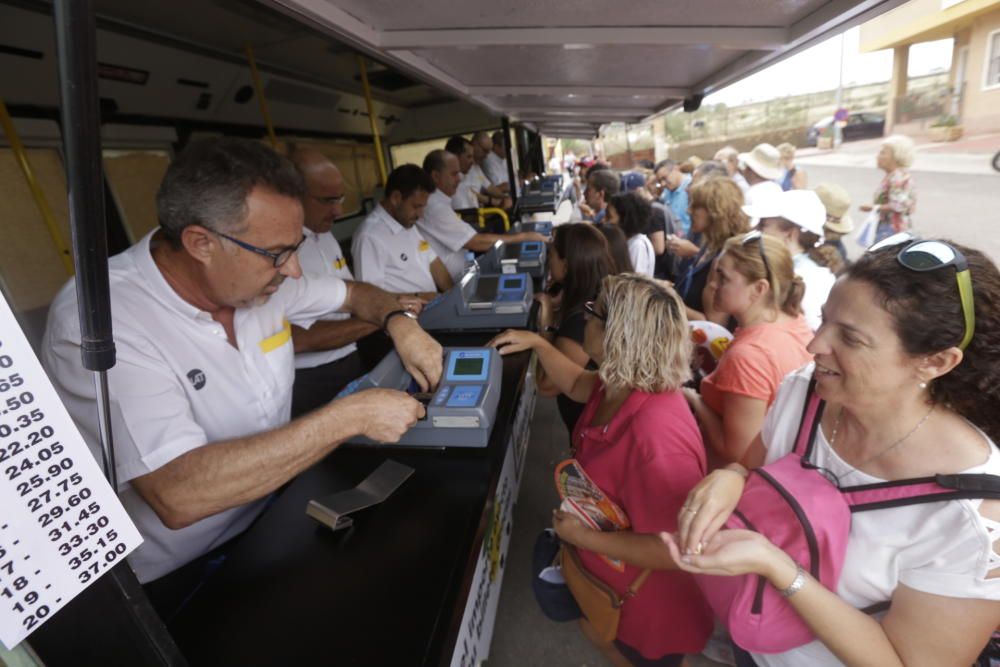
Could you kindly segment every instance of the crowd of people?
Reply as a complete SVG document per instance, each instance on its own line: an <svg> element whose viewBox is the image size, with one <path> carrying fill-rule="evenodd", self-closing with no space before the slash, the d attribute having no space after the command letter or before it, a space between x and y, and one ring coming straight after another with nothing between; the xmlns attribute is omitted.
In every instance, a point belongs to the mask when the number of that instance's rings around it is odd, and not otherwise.
<svg viewBox="0 0 1000 667"><path fill-rule="evenodd" d="M912 144L890 136L877 160L886 177L869 208L879 242L850 263L841 238L853 230L845 189L829 182L810 190L788 147L762 144L745 153L723 148L712 160L663 163L622 175L598 163L584 173L578 221L556 226L550 239L531 232L504 236L506 242L547 241L550 285L538 298L538 331L507 331L490 341L503 355L530 349L538 355L538 391L557 398L571 453L591 479L629 517L629 530L597 532L566 511L554 512L553 529L589 573L620 593L643 581L625 600L613 641L581 617L582 630L614 665L675 666L703 649L713 631L713 613L695 577L753 575L783 594L815 639L777 654L733 648L738 665L970 665L1000 622L1000 558L992 546L1000 525L1000 505L973 491L947 501L866 512L852 520L843 573L835 583L822 582L757 530L721 529L736 511L749 475L794 453L806 398L814 392L823 402L812 440L810 465L845 487L967 473L1000 475L997 375L1000 371L1000 271L975 248L913 236ZM352 238L353 272L330 228L342 212L345 182L334 163L313 148L292 146L285 157L254 141L213 139L192 143L172 162L156 197L161 226L111 261L110 284L119 363L109 373L121 498L145 540L129 561L165 619L174 614L229 542L261 513L270 494L353 435L391 443L425 414L422 404L404 392L375 390L334 398L362 370L358 342L380 336L396 350L422 390L433 388L442 376L442 348L414 321L425 303L460 278L470 254L486 250L502 237L476 230L458 217L456 210L510 203L501 135L452 138L418 164L399 165L389 175L382 198ZM53 303L41 355L54 384L89 443L98 443L96 388L81 364L75 281L70 281ZM715 369L699 381L692 373L691 321L712 320L735 334ZM877 615L863 610L888 603Z"/></svg>
<svg viewBox="0 0 1000 667"><path fill-rule="evenodd" d="M783 594L814 639L778 653L731 648L737 665L971 665L1000 623L1000 558L995 551L1000 505L988 495L973 492L947 502L907 505L854 515L841 577L823 583L757 530L722 529L736 509L750 474L791 454L797 440L805 397L815 391L825 406L813 438L811 466L844 487L958 474L1000 474L1000 454L993 443L1000 431L990 406L998 391L986 376L999 370L1000 350L994 340L1000 275L994 263L976 250L945 241L923 240L913 234L912 143L890 136L877 158L886 178L863 212L872 214L878 242L851 264L842 238L853 231L850 196L835 182L808 189L806 172L794 164L794 147L761 145L745 153L723 148L712 160L659 164L619 176L599 162L583 174L581 222L555 228L552 279L574 295L563 316L558 300L545 295L544 321L558 324L537 334L510 330L492 341L503 354L531 348L539 355L542 394L559 394L560 413L570 435L570 453L608 498L633 520L628 530L600 532L567 511L556 510L552 524L565 549L574 547L584 568L625 597L613 642L581 617L582 631L614 665L677 665L707 642L713 626L701 590L684 583L683 575L733 577L751 574ZM736 333L713 371L696 383L691 374L690 321L711 319ZM591 233L589 223L626 241L617 253Z"/></svg>

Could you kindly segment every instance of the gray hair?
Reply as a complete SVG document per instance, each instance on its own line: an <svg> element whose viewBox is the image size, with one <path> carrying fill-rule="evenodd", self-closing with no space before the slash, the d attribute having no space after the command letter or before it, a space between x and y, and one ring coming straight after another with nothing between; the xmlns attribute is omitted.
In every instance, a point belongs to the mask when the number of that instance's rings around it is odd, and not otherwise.
<svg viewBox="0 0 1000 667"><path fill-rule="evenodd" d="M883 141L883 146L888 146L893 156L894 160L899 167L908 168L912 165L915 158L915 143L907 136L895 134L888 137Z"/></svg>
<svg viewBox="0 0 1000 667"><path fill-rule="evenodd" d="M696 166L693 172L692 178L696 181L713 177L722 177L729 178L729 173L724 163L714 160L707 160Z"/></svg>
<svg viewBox="0 0 1000 667"><path fill-rule="evenodd" d="M292 163L259 141L235 138L210 138L190 144L171 163L156 195L157 212L161 228L169 241L179 244L183 230L192 225L198 225L217 232L234 233L245 229L248 196L253 189L259 186L300 201L306 194L303 179Z"/></svg>

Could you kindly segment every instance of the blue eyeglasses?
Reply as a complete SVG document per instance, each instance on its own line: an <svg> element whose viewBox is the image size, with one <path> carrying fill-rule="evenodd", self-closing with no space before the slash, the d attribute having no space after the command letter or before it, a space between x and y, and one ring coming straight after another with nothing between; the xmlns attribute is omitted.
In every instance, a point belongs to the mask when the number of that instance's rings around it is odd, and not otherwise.
<svg viewBox="0 0 1000 667"><path fill-rule="evenodd" d="M276 253L264 249L248 243L223 233L213 230L209 230L218 236L234 243L244 249L269 258L272 260L275 268L279 268L286 264L297 251L305 240L305 236L294 246L286 248Z"/></svg>

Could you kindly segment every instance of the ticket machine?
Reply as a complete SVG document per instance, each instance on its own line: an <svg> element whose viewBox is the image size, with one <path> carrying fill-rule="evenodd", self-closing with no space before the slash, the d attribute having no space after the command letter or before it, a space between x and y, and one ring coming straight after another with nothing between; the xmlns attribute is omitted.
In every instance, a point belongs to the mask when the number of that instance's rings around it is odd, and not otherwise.
<svg viewBox="0 0 1000 667"><path fill-rule="evenodd" d="M426 305L420 314L419 322L426 331L497 331L509 328L527 328L534 296L531 277L524 273L502 274L498 272L486 273L474 264L455 286Z"/></svg>
<svg viewBox="0 0 1000 667"><path fill-rule="evenodd" d="M446 347L444 351L443 376L435 392L423 394L413 378L405 369L397 353L393 350L369 373L349 383L337 398L370 388L385 388L406 391L425 404L427 416L406 432L399 442L398 446L480 448L487 446L495 421L502 380L502 358L494 348L457 348ZM349 441L359 444L375 444L365 438L357 438Z"/></svg>
<svg viewBox="0 0 1000 667"><path fill-rule="evenodd" d="M540 241L525 241L511 244L501 241L497 241L492 248L481 256L477 261L481 272L485 274L500 273L505 274L526 273L535 278L543 278L546 270L546 244Z"/></svg>

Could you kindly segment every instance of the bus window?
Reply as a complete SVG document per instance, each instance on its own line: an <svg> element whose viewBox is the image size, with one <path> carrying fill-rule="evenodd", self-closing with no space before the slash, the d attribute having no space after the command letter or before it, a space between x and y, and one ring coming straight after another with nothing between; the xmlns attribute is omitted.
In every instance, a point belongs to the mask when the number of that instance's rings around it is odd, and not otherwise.
<svg viewBox="0 0 1000 667"><path fill-rule="evenodd" d="M158 226L155 197L157 191L171 159L168 152L147 150L135 151L104 151L104 162L105 174L130 242L135 243L151 230Z"/></svg>

